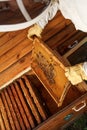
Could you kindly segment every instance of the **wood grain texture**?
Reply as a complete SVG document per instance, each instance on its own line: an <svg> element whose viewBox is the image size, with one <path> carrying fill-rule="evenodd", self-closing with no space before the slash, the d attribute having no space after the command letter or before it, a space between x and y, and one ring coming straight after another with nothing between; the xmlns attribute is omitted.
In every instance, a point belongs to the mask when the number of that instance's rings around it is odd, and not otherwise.
<svg viewBox="0 0 87 130"><path fill-rule="evenodd" d="M1 114L1 110L0 113L0 126L1 130L5 130L5 125L3 121L2 115Z"/></svg>
<svg viewBox="0 0 87 130"><path fill-rule="evenodd" d="M17 122L17 127L19 127L19 129L24 128L25 130L25 128L22 117L21 116L21 115L16 103L15 98L12 93L11 90L11 89L12 88L8 87L7 91L10 97L12 105L13 105L13 109L16 115L17 120L16 118Z"/></svg>
<svg viewBox="0 0 87 130"><path fill-rule="evenodd" d="M10 124L12 130L16 130L16 128L13 120L11 114L8 104L5 97L4 93L1 93L1 97L3 101L4 105L6 109L6 112L8 116Z"/></svg>
<svg viewBox="0 0 87 130"><path fill-rule="evenodd" d="M14 85L12 84L10 88L11 88L12 93L11 98L13 94L13 98L14 97L16 98L14 100L17 105L18 106L14 105L16 106L15 110L19 109L17 110L20 110L15 113L19 113L20 116L19 121L22 128L22 129L26 130L26 128L27 128L31 129L30 125L26 116L27 115L22 113L26 113L25 112L22 105L20 100L15 89ZM8 91L9 91L9 90L8 89Z"/></svg>
<svg viewBox="0 0 87 130"><path fill-rule="evenodd" d="M33 101L33 100L30 94L29 95L29 91L27 90L25 85L22 79L19 79L19 81L22 91L23 91L28 104L29 104L29 105L34 116L38 124L42 123L41 122L41 118L37 108Z"/></svg>
<svg viewBox="0 0 87 130"><path fill-rule="evenodd" d="M0 74L0 87L3 88L3 85L10 81L12 79L16 76L20 74L21 72L25 70L30 66L31 60L31 53L29 53L23 57L14 64L13 64L8 68L2 72ZM8 75L10 76L7 76ZM3 79L3 77L4 77L4 78Z"/></svg>
<svg viewBox="0 0 87 130"><path fill-rule="evenodd" d="M43 104L40 103L40 99L39 98L41 97L38 97L38 92L37 94L34 88L34 86L32 86L30 82L27 77L27 76L24 75L22 78L25 80L25 83L28 88L31 95L32 96L35 103L42 118L42 120L46 120L47 119L47 115L43 107Z"/></svg>
<svg viewBox="0 0 87 130"><path fill-rule="evenodd" d="M18 45L13 48L8 51L10 52L7 52L1 56L0 60L0 64L1 68L0 66L0 72L4 71L6 68L10 68L8 67L10 66L19 60L25 55L32 50L32 45L33 44L29 43L28 39L25 39L18 44Z"/></svg>
<svg viewBox="0 0 87 130"><path fill-rule="evenodd" d="M25 100L22 92L21 91L19 84L16 82L14 83L15 87L15 88L17 92L21 102L26 114L28 120L31 126L31 128L34 128L35 127L35 123L34 118L28 106L27 105L27 104Z"/></svg>
<svg viewBox="0 0 87 130"><path fill-rule="evenodd" d="M10 123L9 125L9 121L6 111L6 109L3 103L1 96L0 97L0 112L2 113L2 117L4 121L5 126L7 130L11 130Z"/></svg>
<svg viewBox="0 0 87 130"><path fill-rule="evenodd" d="M15 112L14 109L12 102L12 99L11 99L9 94L8 94L7 90L3 90L5 91L3 92L6 98L8 105L10 109L11 115L13 119L16 129L19 129L20 130L20 126Z"/></svg>

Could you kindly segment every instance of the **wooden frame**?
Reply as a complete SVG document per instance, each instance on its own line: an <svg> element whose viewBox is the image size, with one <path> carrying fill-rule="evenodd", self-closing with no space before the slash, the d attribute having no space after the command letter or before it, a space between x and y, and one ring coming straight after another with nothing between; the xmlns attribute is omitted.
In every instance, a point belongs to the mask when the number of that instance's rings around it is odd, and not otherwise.
<svg viewBox="0 0 87 130"><path fill-rule="evenodd" d="M58 105L59 106L61 106L67 92L71 85L68 80L65 76L65 67L58 59L54 54L52 50L48 48L49 47L44 44L46 43L43 43L40 39L36 38L35 38L33 43L32 58L31 67L35 73L36 75L42 83L48 92L52 97Z"/></svg>

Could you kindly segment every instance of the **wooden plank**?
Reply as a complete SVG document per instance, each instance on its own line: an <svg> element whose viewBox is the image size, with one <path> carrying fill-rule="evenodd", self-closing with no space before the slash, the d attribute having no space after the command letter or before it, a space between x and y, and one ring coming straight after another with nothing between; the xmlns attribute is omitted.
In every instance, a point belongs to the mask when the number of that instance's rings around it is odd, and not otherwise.
<svg viewBox="0 0 87 130"><path fill-rule="evenodd" d="M27 89L25 84L22 79L19 79L18 81L20 84L20 86L23 92L27 102L36 120L37 124L40 124L41 122L41 118L36 106L34 103L32 98L28 90Z"/></svg>
<svg viewBox="0 0 87 130"><path fill-rule="evenodd" d="M33 117L33 115L30 110L28 106L27 105L26 101L23 94L19 85L18 82L14 82L15 88L17 92L21 102L26 114L27 118L28 119L32 129L33 128L35 127L35 121Z"/></svg>
<svg viewBox="0 0 87 130"><path fill-rule="evenodd" d="M5 108L5 107L2 100L1 95L0 96L0 111L2 115L6 129L9 130L11 130L8 118Z"/></svg>
<svg viewBox="0 0 87 130"><path fill-rule="evenodd" d="M45 41L51 37L52 35L49 33L54 33L55 35L55 31L53 31L55 27L57 32L58 30L58 28L59 24L63 22L64 21L64 17L61 16L60 12L58 12L54 18L50 21L48 23L44 29L43 34L42 32L42 37L44 41ZM45 36L45 34L46 34L46 35Z"/></svg>
<svg viewBox="0 0 87 130"><path fill-rule="evenodd" d="M61 25L59 33L57 30L57 34L52 37L47 41L46 40L46 44L52 48L52 49L57 48L55 47L59 45L61 40L63 39L66 40L64 39L72 33L76 31L72 23L70 25L66 26L65 27L65 22L61 23L59 26ZM55 29L54 30L55 32ZM58 28L58 30L59 30L59 29ZM61 44L62 44L62 43L61 42Z"/></svg>
<svg viewBox="0 0 87 130"><path fill-rule="evenodd" d="M24 130L26 130L26 128L29 128L29 130L31 129L30 125L27 118L24 110L20 100L17 94L14 84L11 84L10 89L11 90L7 90L12 92L11 99L13 94L13 97L16 97L14 98L14 102L16 102L16 103L15 107L17 104L17 108L16 106L15 110L19 109L18 110L16 113L19 112L17 113L21 113L20 114L16 115L19 117L19 115L21 115L20 116L19 120L21 128Z"/></svg>
<svg viewBox="0 0 87 130"><path fill-rule="evenodd" d="M1 130L5 130L5 126L2 118L1 111L0 112L0 128Z"/></svg>
<svg viewBox="0 0 87 130"><path fill-rule="evenodd" d="M4 45L0 47L0 56L1 56L14 47L18 44L24 39L27 38L27 30L23 30L23 32L22 33L17 35L9 41L4 44Z"/></svg>
<svg viewBox="0 0 87 130"><path fill-rule="evenodd" d="M11 103L13 107L14 112L16 114L16 118L17 118L14 122L16 122L17 123L17 127L19 127L19 130L21 130L22 129L22 127L24 128L24 130L25 130L25 127L23 127L25 125L23 123L22 117L21 118L20 112L17 106L16 101L15 101L15 97L13 95L12 91L11 91L10 86L7 87L7 92L9 95L11 101ZM21 127L21 124L22 124L22 127Z"/></svg>
<svg viewBox="0 0 87 130"><path fill-rule="evenodd" d="M15 77L18 78L17 76L21 76L20 75L21 72L26 70L26 69L30 67L31 57L31 53L28 53L28 54L21 58L21 59L11 66L9 67L11 68L8 68L4 71L0 73L0 88L1 90L4 86L5 88L7 84L11 83L14 79Z"/></svg>
<svg viewBox="0 0 87 130"><path fill-rule="evenodd" d="M27 76L26 77L25 75L21 77L25 80L26 87L27 86L30 93L33 98L35 105L36 105L39 112L42 118L42 120L46 120L47 119L47 115L42 104L40 99L39 98L41 97L39 97L37 92L36 91L34 86L32 86L32 85L27 77Z"/></svg>
<svg viewBox="0 0 87 130"><path fill-rule="evenodd" d="M6 109L6 112L8 116L10 124L12 130L16 130L13 119L12 118L10 110L8 106L8 104L5 97L4 93L2 91L1 96L1 97Z"/></svg>
<svg viewBox="0 0 87 130"><path fill-rule="evenodd" d="M16 115L18 113L15 113L14 108L12 102L12 98L11 100L9 93L8 95L7 89L4 89L4 92L3 92L7 101L8 105L10 109L11 115L15 125L16 129L20 130L20 126Z"/></svg>
<svg viewBox="0 0 87 130"><path fill-rule="evenodd" d="M13 48L11 49L0 57L0 72L4 71L6 69L11 66L11 65L15 63L21 58L32 50L32 42L31 42L27 39L25 39Z"/></svg>
<svg viewBox="0 0 87 130"><path fill-rule="evenodd" d="M44 42L45 40L45 42L52 37L57 33L61 31L59 30L61 30L70 24L72 22L69 22L67 23L68 20L67 20L63 17L59 11L58 12L54 18L50 21L49 21L44 30L42 34L42 38ZM45 36L45 34L46 34L46 35Z"/></svg>
<svg viewBox="0 0 87 130"><path fill-rule="evenodd" d="M0 36L0 48L2 46L10 40L16 36L20 33L21 35L21 31L16 31L12 32L4 33L4 34Z"/></svg>
<svg viewBox="0 0 87 130"><path fill-rule="evenodd" d="M47 46L46 47L42 41L36 38L35 38L33 43L34 49L33 47L32 57L32 61L31 66L33 70L37 76L49 93L53 98L58 105L59 106L61 106L65 96L69 88L70 87L68 83L69 83L67 78L65 76L65 67L56 57L53 53L51 49L50 50Z"/></svg>

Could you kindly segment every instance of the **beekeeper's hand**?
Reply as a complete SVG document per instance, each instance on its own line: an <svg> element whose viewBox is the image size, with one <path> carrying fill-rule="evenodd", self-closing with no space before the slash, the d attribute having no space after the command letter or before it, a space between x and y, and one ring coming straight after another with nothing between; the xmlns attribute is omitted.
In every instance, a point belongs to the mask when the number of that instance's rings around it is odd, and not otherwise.
<svg viewBox="0 0 87 130"><path fill-rule="evenodd" d="M43 29L37 24L34 24L28 31L28 38L31 40L33 40L33 37L36 36L41 38L41 34Z"/></svg>
<svg viewBox="0 0 87 130"><path fill-rule="evenodd" d="M87 80L87 76L84 71L83 64L83 63L79 64L78 64L74 66L68 67L66 67L65 72L65 74L69 81L74 85L75 85L82 82L83 80Z"/></svg>

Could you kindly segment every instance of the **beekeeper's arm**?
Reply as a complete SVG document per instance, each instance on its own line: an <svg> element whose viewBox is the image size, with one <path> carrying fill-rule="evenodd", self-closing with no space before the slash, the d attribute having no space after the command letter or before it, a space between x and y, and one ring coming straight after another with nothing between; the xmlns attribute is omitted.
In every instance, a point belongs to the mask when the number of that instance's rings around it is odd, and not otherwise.
<svg viewBox="0 0 87 130"><path fill-rule="evenodd" d="M58 0L51 0L51 3L50 8L45 16L35 24L34 23L33 27L30 28L28 32L28 38L31 39L32 39L34 35L39 36L37 37L41 37L41 34L44 28L47 24L49 20L53 19L53 18L56 14L58 10Z"/></svg>
<svg viewBox="0 0 87 130"><path fill-rule="evenodd" d="M82 82L83 80L87 80L87 62L83 62L85 63L78 64L74 66L68 67L66 67L65 74L69 81L74 85L75 85Z"/></svg>

